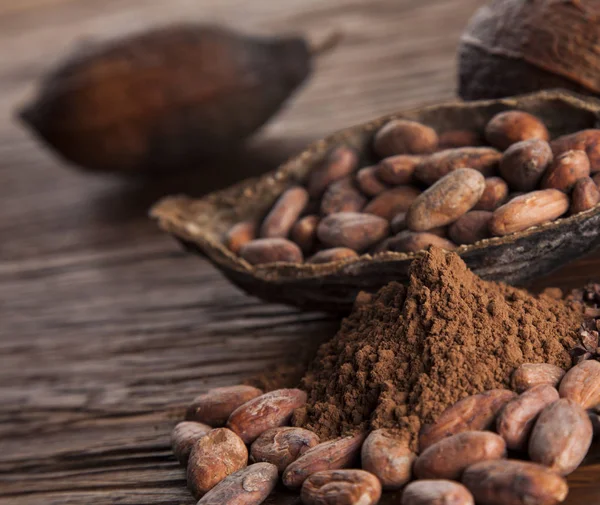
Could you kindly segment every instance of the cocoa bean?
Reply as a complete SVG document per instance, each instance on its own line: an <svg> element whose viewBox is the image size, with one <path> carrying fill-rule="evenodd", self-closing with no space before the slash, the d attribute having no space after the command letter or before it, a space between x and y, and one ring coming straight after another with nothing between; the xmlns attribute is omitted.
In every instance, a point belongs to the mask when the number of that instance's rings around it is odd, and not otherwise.
<svg viewBox="0 0 600 505"><path fill-rule="evenodd" d="M387 250L395 252L400 252L411 253L423 250L430 246L435 246L449 251L457 248L456 244L436 234L428 232L412 232L407 230L385 240L381 250Z"/></svg>
<svg viewBox="0 0 600 505"><path fill-rule="evenodd" d="M437 148L438 138L435 130L420 123L413 121L400 119L390 121L378 130L374 138L374 150L382 158L400 154L420 154L431 153Z"/></svg>
<svg viewBox="0 0 600 505"><path fill-rule="evenodd" d="M171 436L171 446L174 454L181 465L186 466L191 452L192 448L198 440L207 434L212 428L208 425L196 422L185 421L177 424L173 430Z"/></svg>
<svg viewBox="0 0 600 505"><path fill-rule="evenodd" d="M381 497L381 485L375 476L363 470L329 470L317 472L309 476L302 485L301 496L302 502L306 505L376 505Z"/></svg>
<svg viewBox="0 0 600 505"><path fill-rule="evenodd" d="M495 147L501 150L505 150L515 143L525 140L536 139L548 141L549 137L549 132L543 123L537 117L522 111L511 110L499 113L492 117L485 128L485 137L488 142Z"/></svg>
<svg viewBox="0 0 600 505"><path fill-rule="evenodd" d="M573 151L567 151L557 156L551 164L546 172L542 181L541 187L546 189L551 188L557 189L567 193L571 191L578 179L590 176L590 166L588 158L584 151L571 150Z"/></svg>
<svg viewBox="0 0 600 505"><path fill-rule="evenodd" d="M309 200L308 192L302 187L296 186L287 190L281 195L265 218L261 226L260 235L263 238L286 238L289 234L290 230L301 214Z"/></svg>
<svg viewBox="0 0 600 505"><path fill-rule="evenodd" d="M600 129L587 129L571 134L562 136L555 139L550 143L552 149L555 157L569 150L582 150L586 152L590 163L590 172L595 173L600 171Z"/></svg>
<svg viewBox="0 0 600 505"><path fill-rule="evenodd" d="M459 483L446 480L419 480L411 483L404 489L401 500L400 505L475 505L473 496L466 487Z"/></svg>
<svg viewBox="0 0 600 505"><path fill-rule="evenodd" d="M394 216L390 222L390 226L392 234L396 235L402 231L406 230L406 212L401 212Z"/></svg>
<svg viewBox="0 0 600 505"><path fill-rule="evenodd" d="M306 263L315 264L321 264L325 263L341 261L356 258L359 256L354 250L344 247L325 249L318 252L308 259Z"/></svg>
<svg viewBox="0 0 600 505"><path fill-rule="evenodd" d="M600 187L600 173L596 173L592 175L592 179L596 184L596 185Z"/></svg>
<svg viewBox="0 0 600 505"><path fill-rule="evenodd" d="M381 193L390 187L379 179L376 174L377 166L369 166L359 170L356 175L356 181L359 188L365 195L373 197Z"/></svg>
<svg viewBox="0 0 600 505"><path fill-rule="evenodd" d="M412 181L414 172L417 165L423 160L424 156L408 155L396 155L381 160L375 169L377 177L385 183L392 185L404 185L408 184Z"/></svg>
<svg viewBox="0 0 600 505"><path fill-rule="evenodd" d="M357 168L358 162L358 156L354 150L345 146L340 146L333 149L324 159L309 175L307 185L309 195L313 198L319 198L328 186L335 181L351 174Z"/></svg>
<svg viewBox="0 0 600 505"><path fill-rule="evenodd" d="M303 217L295 223L290 232L290 239L298 245L304 254L308 254L314 249L316 241L316 229L320 220L319 216L311 214Z"/></svg>
<svg viewBox="0 0 600 505"><path fill-rule="evenodd" d="M358 189L354 187L351 177L346 177L331 184L326 190L322 198L320 210L322 215L326 216L332 214L342 212L358 212L365 206L367 199Z"/></svg>
<svg viewBox="0 0 600 505"><path fill-rule="evenodd" d="M451 240L455 243L460 245L465 244L472 244L486 238L490 237L489 226L493 213L488 211L482 211L474 210L466 213L462 216L450 226L448 233Z"/></svg>
<svg viewBox="0 0 600 505"><path fill-rule="evenodd" d="M536 189L545 172L550 165L553 159L552 151L549 144L543 140L532 139L516 143L510 146L504 153L500 161L499 168L500 174L513 190L529 192Z"/></svg>
<svg viewBox="0 0 600 505"><path fill-rule="evenodd" d="M389 221L400 212L406 212L413 202L421 193L417 188L410 186L398 186L381 193L365 206L363 210L366 213L373 214L388 220Z"/></svg>
<svg viewBox="0 0 600 505"><path fill-rule="evenodd" d="M270 429L261 434L252 444L250 452L251 459L256 462L267 462L276 466L278 471L282 473L288 465L294 461L312 447L316 446L319 442L319 436L310 430L294 427L279 427Z"/></svg>
<svg viewBox="0 0 600 505"><path fill-rule="evenodd" d="M575 366L568 371L560 382L559 391L560 397L569 399L574 401L580 405L585 409L590 409L600 404L600 362L593 360L586 360Z"/></svg>
<svg viewBox="0 0 600 505"><path fill-rule="evenodd" d="M573 215L590 209L596 206L600 201L600 190L594 181L589 177L580 178L575 184L571 196L570 214Z"/></svg>
<svg viewBox="0 0 600 505"><path fill-rule="evenodd" d="M511 388L520 393L539 385L545 384L556 388L565 374L563 369L555 365L544 363L527 363L519 366L513 373L511 379Z"/></svg>
<svg viewBox="0 0 600 505"><path fill-rule="evenodd" d="M242 246L239 253L242 258L252 265L256 265L279 262L298 263L302 263L303 259L303 254L299 247L294 243L286 239L278 238L264 238L253 240Z"/></svg>
<svg viewBox="0 0 600 505"><path fill-rule="evenodd" d="M317 236L322 243L329 247L346 247L361 252L380 241L388 235L389 231L389 224L387 220L377 216L369 214L347 212L343 213L333 214L322 219L317 228Z"/></svg>
<svg viewBox="0 0 600 505"><path fill-rule="evenodd" d="M464 130L458 129L456 130L449 130L440 134L439 137L439 143L438 148L443 149L479 146L483 144L481 136L478 132L471 130Z"/></svg>
<svg viewBox="0 0 600 505"><path fill-rule="evenodd" d="M424 158L422 162L415 168L414 175L415 179L429 185L433 184L440 179L455 170L466 168L477 170L487 177L491 176L495 173L502 154L495 149L486 147L467 147L463 148L449 149L430 155Z"/></svg>
<svg viewBox="0 0 600 505"><path fill-rule="evenodd" d="M234 253L238 255L242 246L256 238L257 228L256 222L252 221L246 221L238 223L228 230L224 238L224 243L226 247Z"/></svg>
<svg viewBox="0 0 600 505"><path fill-rule="evenodd" d="M223 426L233 411L243 404L264 393L259 389L251 386L243 385L237 385L225 387L214 388L203 394L195 398L187 409L185 419L189 421L194 421L198 423L205 423L213 427Z"/></svg>
<svg viewBox="0 0 600 505"><path fill-rule="evenodd" d="M484 191L478 202L474 207L474 210L481 210L492 211L494 210L507 201L509 190L507 183L501 177L488 177L485 181L485 186Z"/></svg>

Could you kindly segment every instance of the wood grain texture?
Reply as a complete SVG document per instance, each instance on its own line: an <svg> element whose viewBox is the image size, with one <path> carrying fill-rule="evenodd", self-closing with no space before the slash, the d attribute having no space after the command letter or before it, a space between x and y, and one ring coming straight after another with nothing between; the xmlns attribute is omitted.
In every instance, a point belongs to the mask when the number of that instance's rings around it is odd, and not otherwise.
<svg viewBox="0 0 600 505"><path fill-rule="evenodd" d="M455 85L454 50L462 28L480 0L371 0L301 0L244 2L233 0L143 0L0 0L0 443L0 505L103 504L193 504L181 470L167 447L170 429L181 418L187 402L210 387L237 383L248 375L296 356L334 333L338 323L330 317L262 303L239 292L204 261L186 255L145 217L149 205L165 194L183 192L196 196L270 169L316 137L396 109L453 97ZM345 36L336 51L320 59L316 74L297 99L241 154L217 164L201 166L196 173L158 181L122 180L78 173L40 147L13 119L13 109L31 93L38 78L71 46L182 19L221 22L249 32L274 33L301 31L318 41L335 29ZM572 490L568 503L593 503L598 497L599 462L593 459L571 477ZM600 264L596 254L538 283L573 287L600 275ZM300 503L296 495L280 491L266 502L284 505Z"/></svg>

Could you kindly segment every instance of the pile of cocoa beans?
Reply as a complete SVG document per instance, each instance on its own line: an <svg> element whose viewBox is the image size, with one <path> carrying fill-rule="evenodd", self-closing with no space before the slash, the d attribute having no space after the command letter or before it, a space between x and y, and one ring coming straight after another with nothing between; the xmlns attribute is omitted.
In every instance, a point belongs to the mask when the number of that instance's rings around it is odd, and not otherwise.
<svg viewBox="0 0 600 505"><path fill-rule="evenodd" d="M360 167L357 153L349 147L339 146L333 149L319 166L314 167L304 184L291 187L283 192L261 222L245 221L237 224L225 234L224 241L228 248L251 264L282 262L315 264L356 258L359 254L389 251L411 253L433 245L449 250L495 236L503 236L590 209L600 202L600 129L587 129L551 140L546 126L536 117L526 112L513 110L499 113L488 122L483 133L466 130L453 130L438 134L432 128L414 121L399 119L389 121L373 136L373 151L381 159L377 165Z"/></svg>
<svg viewBox="0 0 600 505"><path fill-rule="evenodd" d="M575 470L585 457L600 424L597 410L600 406L600 362L587 359L565 373L561 368L547 364L524 364L513 372L511 390L492 390L462 399L442 413L434 424L424 426L419 435L419 453L412 452L406 438L391 430L382 429L321 442L316 434L306 429L288 426L295 409L306 403L306 393L298 389L282 389L265 393L254 387L242 385L214 389L196 398L187 410L186 419L175 427L172 436L173 451L181 464L187 467L188 488L198 500L198 505L257 505L263 502L281 479L284 486L299 491L304 505L373 505L379 502L382 490L402 490L400 505L523 505L554 505L564 500L568 492L565 476Z"/></svg>

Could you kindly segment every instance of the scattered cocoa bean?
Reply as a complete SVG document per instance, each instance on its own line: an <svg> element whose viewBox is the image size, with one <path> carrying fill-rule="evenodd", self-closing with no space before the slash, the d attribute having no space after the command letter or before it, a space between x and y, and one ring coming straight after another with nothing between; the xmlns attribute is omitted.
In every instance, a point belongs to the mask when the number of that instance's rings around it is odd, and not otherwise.
<svg viewBox="0 0 600 505"><path fill-rule="evenodd" d="M590 172L590 164L587 156L585 152L580 150L572 150L559 154L551 164L546 172L542 181L541 187L558 189L567 193L571 191L578 179L589 176Z"/></svg>
<svg viewBox="0 0 600 505"><path fill-rule="evenodd" d="M552 151L549 144L545 140L532 139L515 143L508 148L504 153L500 161L499 168L500 173L504 179L510 186L514 190L527 192L536 189L545 172L550 165L553 159Z"/></svg>
<svg viewBox="0 0 600 505"><path fill-rule="evenodd" d="M299 488L306 479L311 475L317 472L325 470L333 470L345 468L353 464L357 459L360 453L361 446L366 437L365 433L356 435L345 437L320 443L307 451L301 456L289 465L285 470L282 478L284 485L290 488Z"/></svg>
<svg viewBox="0 0 600 505"><path fill-rule="evenodd" d="M562 136L555 139L550 143L552 149L555 157L569 150L582 150L586 152L590 163L590 172L595 173L600 171L600 129L587 129L571 134Z"/></svg>
<svg viewBox="0 0 600 505"><path fill-rule="evenodd" d="M586 360L575 366L568 371L560 382L559 391L560 397L572 400L580 405L585 409L590 409L600 404L600 362L593 360Z"/></svg>
<svg viewBox="0 0 600 505"><path fill-rule="evenodd" d="M356 251L361 252L380 241L388 235L389 231L389 224L387 220L375 215L359 213L353 213L348 212L344 213L333 214L322 219L317 228L317 236L322 243L329 247L347 247Z"/></svg>
<svg viewBox="0 0 600 505"><path fill-rule="evenodd" d="M472 495L466 487L459 483L446 480L418 480L407 485L403 492L400 505L475 505L474 499Z"/></svg>
<svg viewBox="0 0 600 505"><path fill-rule="evenodd" d="M394 185L404 185L408 184L412 181L414 172L417 165L423 160L423 156L411 155L396 155L384 159L375 167L377 177L387 184Z"/></svg>
<svg viewBox="0 0 600 505"><path fill-rule="evenodd" d="M376 477L364 470L350 469L352 470L327 470L314 473L303 482L301 493L301 500L306 505L376 505L381 497L381 485Z"/></svg>
<svg viewBox="0 0 600 505"><path fill-rule="evenodd" d="M478 171L487 177L494 175L502 155L500 152L495 149L487 147L466 147L462 148L449 149L435 153L429 156L425 157L421 163L416 166L414 173L414 178L428 185L431 185L453 171L460 169L467 168L473 169Z"/></svg>
<svg viewBox="0 0 600 505"><path fill-rule="evenodd" d="M544 363L527 363L519 366L513 373L511 377L511 388L520 393L527 390L542 384L546 384L556 388L566 373L563 369L555 365Z"/></svg>
<svg viewBox="0 0 600 505"><path fill-rule="evenodd" d="M256 238L257 228L257 224L253 221L243 221L235 225L226 232L224 239L225 246L234 253L238 254L242 246Z"/></svg>
<svg viewBox="0 0 600 505"><path fill-rule="evenodd" d="M247 243L241 248L239 253L242 258L252 265L280 262L298 263L302 263L303 259L303 255L301 250L295 243L283 238L264 238L253 240Z"/></svg>
<svg viewBox="0 0 600 505"><path fill-rule="evenodd" d="M593 439L593 427L586 411L578 404L571 400L563 398L545 407L540 413L531 433L528 446L528 453L532 461L539 463L564 476L573 472L580 464L587 453Z"/></svg>
<svg viewBox="0 0 600 505"><path fill-rule="evenodd" d="M251 460L258 462L267 462L276 466L278 471L282 473L289 464L294 461L312 447L316 446L319 442L319 437L314 432L302 428L292 427L279 427L270 429L261 434L252 444L250 452Z"/></svg>
<svg viewBox="0 0 600 505"><path fill-rule="evenodd" d="M477 203L485 188L485 179L481 173L472 169L464 168L451 172L419 195L410 206L407 212L406 221L409 229L413 231L426 231L433 228L450 224L467 212Z"/></svg>
<svg viewBox="0 0 600 505"><path fill-rule="evenodd" d="M188 461L187 472L187 481L188 487L194 497L198 498L207 492L229 475L245 467L248 459L248 452L243 440L227 428L216 428L209 432L203 437L199 439L193 447Z"/></svg>
<svg viewBox="0 0 600 505"><path fill-rule="evenodd" d="M319 216L311 214L299 219L292 228L290 234L290 239L298 245L304 254L308 254L314 249L316 241L316 229L320 220Z"/></svg>
<svg viewBox="0 0 600 505"><path fill-rule="evenodd" d="M387 250L395 252L404 252L406 253L417 252L425 249L429 246L435 246L449 251L457 248L455 243L448 240L433 233L427 232L413 232L406 230L386 240L382 246L381 250Z"/></svg>
<svg viewBox="0 0 600 505"><path fill-rule="evenodd" d="M462 130L459 129L455 130L449 130L440 134L439 135L439 143L438 147L441 149L480 146L483 142L480 134L473 130Z"/></svg>
<svg viewBox="0 0 600 505"><path fill-rule="evenodd" d="M245 443L251 443L261 434L268 429L285 425L291 417L295 409L305 404L307 396L304 391L297 389L279 389L262 395L251 400L237 408L230 416L227 422L227 427L240 436Z"/></svg>
<svg viewBox="0 0 600 505"><path fill-rule="evenodd" d="M587 413L589 414L588 415L593 428L593 434L594 438L596 438L600 436L600 414L599 414L595 412L591 411Z"/></svg>
<svg viewBox="0 0 600 505"><path fill-rule="evenodd" d="M313 198L319 198L328 186L335 181L351 174L357 168L358 162L358 156L354 150L345 146L340 146L333 149L324 159L310 174L308 178L307 187L309 195Z"/></svg>
<svg viewBox="0 0 600 505"><path fill-rule="evenodd" d="M406 212L401 212L394 216L390 222L390 226L392 234L397 234L402 231L406 230Z"/></svg>
<svg viewBox="0 0 600 505"><path fill-rule="evenodd" d="M289 234L290 230L301 214L309 200L308 192L302 187L296 186L285 191L278 199L263 221L260 231L261 238L286 238Z"/></svg>
<svg viewBox="0 0 600 505"><path fill-rule="evenodd" d="M600 190L594 181L589 177L580 178L575 184L571 196L570 214L573 215L590 209L596 206L600 201Z"/></svg>
<svg viewBox="0 0 600 505"><path fill-rule="evenodd" d="M173 430L171 436L171 446L174 454L181 465L186 466L188 461L191 450L197 441L208 433L212 428L205 424L196 422L184 421L177 424Z"/></svg>
<svg viewBox="0 0 600 505"><path fill-rule="evenodd" d="M524 194L511 200L494 211L489 227L491 234L497 236L501 236L524 230L556 219L563 215L569 209L569 199L567 195L557 189L545 189Z"/></svg>
<svg viewBox="0 0 600 505"><path fill-rule="evenodd" d="M307 261L307 263L314 264L323 264L325 263L341 261L349 259L357 258L358 254L354 250L344 247L338 247L336 248L325 249L316 253L311 257Z"/></svg>
<svg viewBox="0 0 600 505"><path fill-rule="evenodd" d="M364 194L372 197L377 195L388 189L390 187L379 179L376 174L377 166L369 166L359 170L356 175L356 179L358 187Z"/></svg>
<svg viewBox="0 0 600 505"><path fill-rule="evenodd" d="M198 501L197 505L258 505L262 503L274 489L277 483L278 477L277 469L274 465L267 463L256 463L234 473L224 479L208 492Z"/></svg>
<svg viewBox="0 0 600 505"><path fill-rule="evenodd" d="M320 210L323 216L341 212L358 212L364 207L367 201L366 197L354 186L352 178L346 177L331 184L325 191L322 198Z"/></svg>
<svg viewBox="0 0 600 505"><path fill-rule="evenodd" d="M231 413L241 405L263 393L260 389L246 385L236 385L226 387L214 388L203 394L195 398L187 409L185 416L186 420L198 423L205 423L214 427L224 426Z"/></svg>
<svg viewBox="0 0 600 505"><path fill-rule="evenodd" d="M544 124L536 117L526 112L514 110L497 113L488 123L485 128L485 136L487 141L495 147L501 150L505 150L515 143L525 140L536 139L548 141L549 137L549 133Z"/></svg>
<svg viewBox="0 0 600 505"><path fill-rule="evenodd" d="M383 218L389 221L400 212L406 212L410 206L421 193L417 188L410 186L397 186L381 193L368 203L364 208L364 213L372 214Z"/></svg>
<svg viewBox="0 0 600 505"><path fill-rule="evenodd" d="M495 433L484 431L466 431L440 440L421 453L415 462L413 470L417 479L440 479L459 480L464 470L471 465L481 461L500 459L506 456L506 445L504 439Z"/></svg>
<svg viewBox="0 0 600 505"><path fill-rule="evenodd" d="M382 158L400 154L420 154L431 153L437 148L438 140L437 134L435 130L415 121L400 119L390 121L378 130L374 138L374 150Z"/></svg>
<svg viewBox="0 0 600 505"><path fill-rule="evenodd" d="M507 183L501 177L489 177L485 179L485 188L483 193L476 205L474 206L474 210L479 210L492 211L494 210L507 201L509 190Z"/></svg>
<svg viewBox="0 0 600 505"><path fill-rule="evenodd" d="M516 397L515 393L509 390L495 389L465 398L448 408L440 415L435 423L423 426L419 436L419 444L421 452L442 439L463 432L485 430L492 426L499 411L510 401Z"/></svg>
<svg viewBox="0 0 600 505"><path fill-rule="evenodd" d="M493 213L488 211L476 210L472 210L459 218L451 225L448 231L448 235L453 242L460 245L465 244L472 244L486 238L490 237L489 226Z"/></svg>
<svg viewBox="0 0 600 505"><path fill-rule="evenodd" d="M566 481L557 474L544 466L528 462L512 460L498 460L478 463L468 468L464 473L462 479L463 484L469 489L478 505L555 505L563 501L568 493L568 487Z"/></svg>
<svg viewBox="0 0 600 505"><path fill-rule="evenodd" d="M559 394L555 387L545 384L541 384L529 389L521 395L505 405L497 420L496 431L505 439L508 449L522 451L527 449L527 444L536 419L540 412L547 406L559 399Z"/></svg>
<svg viewBox="0 0 600 505"><path fill-rule="evenodd" d="M600 173L596 173L592 175L592 179L600 188Z"/></svg>
<svg viewBox="0 0 600 505"><path fill-rule="evenodd" d="M376 476L385 490L398 490L411 480L412 473L412 467L417 455L409 447L407 440L395 435L391 430L379 429L371 432L366 439L362 446L361 455L362 468Z"/></svg>

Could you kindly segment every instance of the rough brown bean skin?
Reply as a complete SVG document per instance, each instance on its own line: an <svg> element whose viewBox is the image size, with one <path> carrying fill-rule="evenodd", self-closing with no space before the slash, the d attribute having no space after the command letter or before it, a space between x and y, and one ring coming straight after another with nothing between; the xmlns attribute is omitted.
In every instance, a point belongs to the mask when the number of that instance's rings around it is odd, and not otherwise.
<svg viewBox="0 0 600 505"><path fill-rule="evenodd" d="M194 421L198 423L205 423L213 427L223 426L233 411L243 404L252 399L264 393L260 389L246 385L235 385L212 389L194 399L186 411L185 418L188 421Z"/></svg>
<svg viewBox="0 0 600 505"><path fill-rule="evenodd" d="M407 229L406 220L406 212L401 212L394 216L390 222L391 233L395 235Z"/></svg>
<svg viewBox="0 0 600 505"><path fill-rule="evenodd" d="M431 153L437 148L438 142L438 138L437 133L433 129L415 121L400 119L390 121L380 128L375 135L373 144L375 152L382 158L400 154L420 154Z"/></svg>
<svg viewBox="0 0 600 505"><path fill-rule="evenodd" d="M376 477L366 471L353 469L347 470L329 470L317 472L308 477L302 485L301 494L302 503L306 505L375 505L381 497L381 485Z"/></svg>
<svg viewBox="0 0 600 505"><path fill-rule="evenodd" d="M561 398L568 398L578 403L585 409L593 408L600 405L600 362L593 360L586 360L573 367L568 371L560 382L559 391Z"/></svg>
<svg viewBox="0 0 600 505"><path fill-rule="evenodd" d="M333 214L322 219L317 229L317 236L322 243L329 247L346 247L361 252L384 239L389 234L389 224L387 220L375 215L359 213L345 213Z"/></svg>
<svg viewBox="0 0 600 505"><path fill-rule="evenodd" d="M378 252L385 250L396 252L403 252L408 253L417 252L425 249L430 246L435 246L449 251L456 249L457 245L453 242L445 238L430 232L413 232L406 230L390 238L385 241L385 245L382 244L382 248Z"/></svg>
<svg viewBox="0 0 600 505"><path fill-rule="evenodd" d="M575 184L571 196L571 200L570 213L571 215L588 210L596 206L600 201L600 190L594 181L589 177L580 178Z"/></svg>
<svg viewBox="0 0 600 505"><path fill-rule="evenodd" d="M351 174L356 168L358 164L358 156L354 150L345 146L340 146L333 149L325 158L310 174L308 178L307 187L309 195L313 198L319 198L328 186L335 181Z"/></svg>
<svg viewBox="0 0 600 505"><path fill-rule="evenodd" d="M319 443L319 437L314 432L302 428L292 427L280 427L270 429L261 434L252 444L250 452L252 460L256 462L267 462L275 465L280 474L284 471L286 467L309 449L315 446Z"/></svg>
<svg viewBox="0 0 600 505"><path fill-rule="evenodd" d="M198 440L207 434L212 428L205 424L196 422L184 421L177 424L173 430L171 436L171 446L174 454L182 466L186 466L191 452L192 448Z"/></svg>
<svg viewBox="0 0 600 505"><path fill-rule="evenodd" d="M473 130L462 130L459 129L455 130L449 130L440 134L439 137L439 143L438 147L441 149L457 148L464 147L471 147L480 146L482 143L482 139L480 134Z"/></svg>
<svg viewBox="0 0 600 505"><path fill-rule="evenodd" d="M586 152L590 163L590 170L592 174L600 171L600 129L587 129L571 134L559 137L553 140L550 144L555 156L570 150L582 150Z"/></svg>
<svg viewBox="0 0 600 505"><path fill-rule="evenodd" d="M472 210L459 218L449 227L448 234L450 239L455 243L459 245L466 244L472 244L486 238L490 237L489 226L493 213L488 211Z"/></svg>
<svg viewBox="0 0 600 505"><path fill-rule="evenodd" d="M596 185L600 187L600 173L596 173L592 175L592 179L596 184Z"/></svg>
<svg viewBox="0 0 600 505"><path fill-rule="evenodd" d="M505 439L508 449L520 451L526 450L528 440L536 419L539 414L545 407L559 399L559 394L555 387L545 384L541 384L526 391L518 397L507 404L499 415L496 425L496 431Z"/></svg>
<svg viewBox="0 0 600 505"><path fill-rule="evenodd" d="M227 248L236 254L238 254L242 246L256 238L257 232L257 224L253 221L245 221L236 224L225 233L224 242Z"/></svg>
<svg viewBox="0 0 600 505"><path fill-rule="evenodd" d="M385 183L392 185L404 185L408 184L412 181L414 172L416 167L424 158L423 156L411 155L396 155L384 159L380 161L375 170L377 177Z"/></svg>
<svg viewBox="0 0 600 505"><path fill-rule="evenodd" d="M485 128L485 136L487 141L495 147L501 150L505 150L513 144L524 140L537 139L545 141L549 141L549 132L543 123L536 117L528 113L521 111L512 110L499 113L492 117Z"/></svg>
<svg viewBox="0 0 600 505"><path fill-rule="evenodd" d="M365 195L373 197L390 188L389 185L386 184L379 179L376 174L377 166L370 166L361 169L357 172L356 177L357 184L359 188Z"/></svg>
<svg viewBox="0 0 600 505"><path fill-rule="evenodd" d="M400 505L475 505L473 497L467 488L459 483L441 479L439 480L421 480L412 482L404 489L401 500Z"/></svg>
<svg viewBox="0 0 600 505"><path fill-rule="evenodd" d="M326 190L322 198L320 210L323 216L341 212L358 212L366 205L367 199L354 185L351 177L347 177L332 183Z"/></svg>
<svg viewBox="0 0 600 505"><path fill-rule="evenodd" d="M290 230L301 214L309 200L308 192L302 187L297 186L286 190L277 200L261 225L260 234L261 238L286 238L289 234Z"/></svg>
<svg viewBox="0 0 600 505"><path fill-rule="evenodd" d="M567 212L570 203L567 195L556 189L545 189L524 194L511 200L496 210L490 222L490 233L495 236L501 236L527 229L531 227L555 220Z"/></svg>
<svg viewBox="0 0 600 505"><path fill-rule="evenodd" d="M519 393L527 390L542 384L549 385L556 388L566 373L562 368L551 364L541 363L527 363L519 366L513 373L511 377L511 388Z"/></svg>
<svg viewBox="0 0 600 505"><path fill-rule="evenodd" d="M304 254L308 254L314 249L316 242L316 229L320 220L319 216L312 214L303 217L296 222L292 228L290 234L290 239L298 245Z"/></svg>
<svg viewBox="0 0 600 505"><path fill-rule="evenodd" d="M553 159L552 151L549 144L542 140L532 139L519 142L512 145L504 152L499 164L499 171L502 177L509 185L513 190L527 192L536 189L544 174L550 165Z"/></svg>
<svg viewBox="0 0 600 505"><path fill-rule="evenodd" d="M381 193L372 200L364 207L363 212L375 215L383 218L389 221L400 212L406 212L414 200L421 194L420 190L412 186L397 186L397 187L389 189Z"/></svg>
<svg viewBox="0 0 600 505"><path fill-rule="evenodd" d="M435 153L429 156L423 158L422 162L415 168L414 175L415 179L422 182L427 185L431 185L453 171L460 169L467 168L477 170L487 177L491 176L495 173L502 155L500 152L495 149L487 147L468 147L464 148L449 149Z"/></svg>
<svg viewBox="0 0 600 505"><path fill-rule="evenodd" d="M298 245L286 239L278 238L264 238L251 241L244 245L240 250L240 256L250 264L255 265L278 262L299 263L303 263L303 255Z"/></svg>
<svg viewBox="0 0 600 505"><path fill-rule="evenodd" d="M541 187L546 189L551 188L558 189L567 193L571 191L577 181L584 177L588 177L590 173L590 166L588 157L584 151L571 150L563 153L557 156L549 167L544 176Z"/></svg>
<svg viewBox="0 0 600 505"><path fill-rule="evenodd" d="M451 223L470 210L477 203L485 188L485 179L481 173L472 169L465 168L453 171L439 180L416 198L407 211L406 222L409 229L413 231L424 231Z"/></svg>
<svg viewBox="0 0 600 505"><path fill-rule="evenodd" d="M509 190L507 183L501 177L488 177L485 181L485 188L483 193L476 205L474 206L473 210L493 211L507 201Z"/></svg>
<svg viewBox="0 0 600 505"><path fill-rule="evenodd" d="M306 263L313 264L321 264L340 261L357 258L358 254L353 250L348 248L343 247L334 248L326 249L320 251L316 253L311 257L307 259Z"/></svg>

